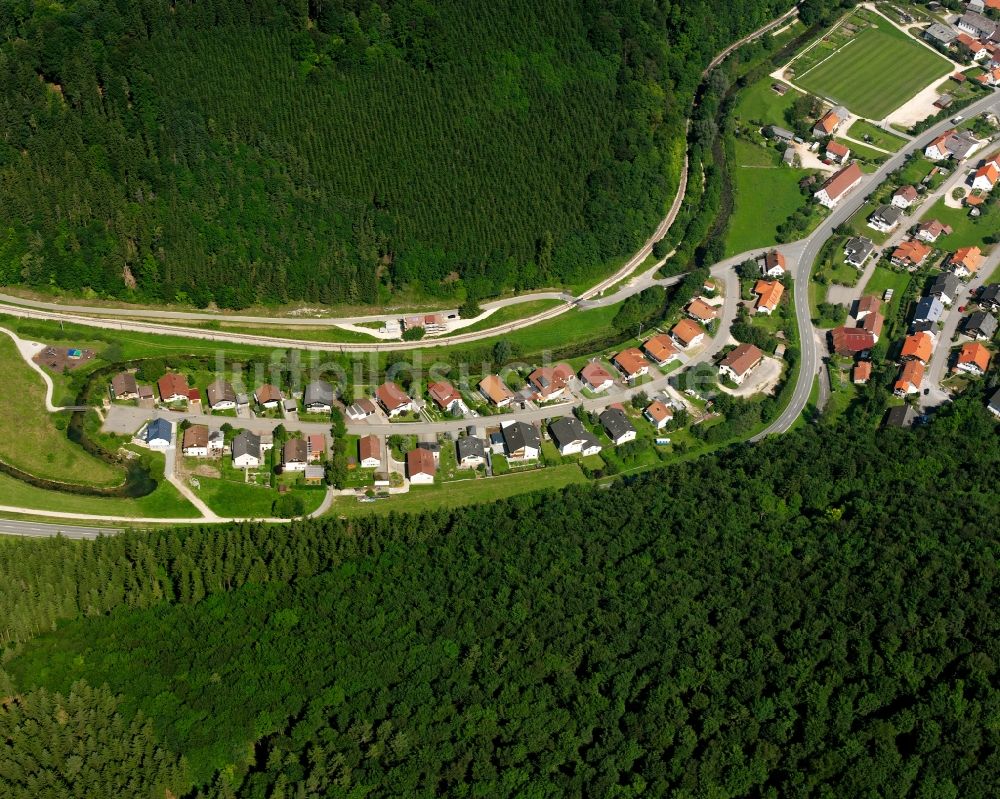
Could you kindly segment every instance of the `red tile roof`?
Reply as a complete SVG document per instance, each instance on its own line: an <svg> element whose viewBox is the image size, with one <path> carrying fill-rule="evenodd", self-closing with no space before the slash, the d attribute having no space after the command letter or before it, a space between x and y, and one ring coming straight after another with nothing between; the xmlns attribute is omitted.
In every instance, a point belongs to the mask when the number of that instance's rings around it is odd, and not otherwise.
<svg viewBox="0 0 1000 799"><path fill-rule="evenodd" d="M831 141L826 147L826 151L839 158L844 158L848 156L850 152L849 148L835 141Z"/></svg>
<svg viewBox="0 0 1000 799"><path fill-rule="evenodd" d="M981 372L985 373L988 368L991 356L989 351L981 342L971 342L965 344L960 351L956 363L960 365L969 364L975 364Z"/></svg>
<svg viewBox="0 0 1000 799"><path fill-rule="evenodd" d="M869 361L858 361L853 368L852 378L854 383L865 383L870 379L872 372L872 363Z"/></svg>
<svg viewBox="0 0 1000 799"><path fill-rule="evenodd" d="M864 176L858 164L855 162L843 168L825 181L821 186L821 190L825 190L828 197L832 200L836 200L847 191L859 180Z"/></svg>
<svg viewBox="0 0 1000 799"><path fill-rule="evenodd" d="M390 412L406 405L411 402L410 398L398 385L393 382L387 382L380 385L376 391L376 396L380 403Z"/></svg>
<svg viewBox="0 0 1000 799"><path fill-rule="evenodd" d="M408 452L406 456L407 471L408 475L423 474L434 475L436 471L433 454L428 449L417 448Z"/></svg>
<svg viewBox="0 0 1000 799"><path fill-rule="evenodd" d="M177 373L167 373L160 378L157 383L158 388L161 398L165 399L176 396L186 396L188 389L187 381L185 376Z"/></svg>
<svg viewBox="0 0 1000 799"><path fill-rule="evenodd" d="M677 348L672 339L667 334L659 334L652 337L642 344L642 349L657 363L662 363L678 352Z"/></svg>
<svg viewBox="0 0 1000 799"><path fill-rule="evenodd" d="M689 346L699 336L706 332L697 324L689 319L681 319L673 328L671 332L674 338L684 346Z"/></svg>
<svg viewBox="0 0 1000 799"><path fill-rule="evenodd" d="M442 380L428 384L428 393L441 410L447 410L456 401L461 401L461 395L450 382Z"/></svg>
<svg viewBox="0 0 1000 799"><path fill-rule="evenodd" d="M720 363L720 366L724 366L730 369L738 375L744 375L759 363L763 357L762 351L757 347L751 344L744 343L739 345L727 354Z"/></svg>
<svg viewBox="0 0 1000 799"><path fill-rule="evenodd" d="M381 447L379 438L374 433L361 438L359 441L359 455L362 462L370 458L381 460Z"/></svg>
<svg viewBox="0 0 1000 799"><path fill-rule="evenodd" d="M648 362L638 348L628 348L614 355L612 360L622 371L625 375L630 377L636 375L642 368L648 368Z"/></svg>
<svg viewBox="0 0 1000 799"><path fill-rule="evenodd" d="M782 283L778 281L772 281L758 280L754 288L754 293L758 294L759 296L756 306L758 309L763 308L773 311L778 305L783 294L784 288Z"/></svg>
<svg viewBox="0 0 1000 799"><path fill-rule="evenodd" d="M919 332L907 336L903 344L900 357L904 360L913 359L917 359L927 363L930 359L932 355L934 346L934 340L933 336L926 332Z"/></svg>
<svg viewBox="0 0 1000 799"><path fill-rule="evenodd" d="M612 376L603 366L596 362L590 362L582 368L580 374L582 379L591 387L596 387L614 379Z"/></svg>
<svg viewBox="0 0 1000 799"><path fill-rule="evenodd" d="M858 328L842 327L835 328L830 332L834 350L839 355L854 355L865 350L871 349L875 343L873 335L868 331Z"/></svg>

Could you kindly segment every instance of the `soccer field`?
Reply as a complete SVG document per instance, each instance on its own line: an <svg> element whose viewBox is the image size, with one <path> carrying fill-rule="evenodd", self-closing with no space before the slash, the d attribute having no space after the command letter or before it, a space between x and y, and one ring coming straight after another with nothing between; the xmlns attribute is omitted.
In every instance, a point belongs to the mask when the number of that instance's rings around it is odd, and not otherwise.
<svg viewBox="0 0 1000 799"><path fill-rule="evenodd" d="M844 105L855 114L880 121L930 83L951 71L951 63L883 21L879 27L870 27L861 31L826 60L796 77L795 83L810 92Z"/></svg>

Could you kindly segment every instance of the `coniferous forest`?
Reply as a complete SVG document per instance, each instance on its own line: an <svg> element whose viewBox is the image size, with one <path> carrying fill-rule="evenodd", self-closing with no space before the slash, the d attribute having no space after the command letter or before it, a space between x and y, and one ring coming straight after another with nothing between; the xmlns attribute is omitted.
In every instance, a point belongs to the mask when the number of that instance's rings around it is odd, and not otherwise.
<svg viewBox="0 0 1000 799"><path fill-rule="evenodd" d="M86 543L51 540L0 540L0 606L4 646L0 719L0 795L7 797L358 797L362 796L873 797L992 799L1000 782L1000 607L997 602L1000 441L980 399L962 398L914 431L874 430L870 424L807 427L776 440L734 448L596 490L592 485L427 515L142 532Z"/></svg>
<svg viewBox="0 0 1000 799"><path fill-rule="evenodd" d="M0 0L0 282L149 302L183 302L232 308L289 301L373 304L406 290L413 296L478 299L509 289L579 282L597 275L648 237L672 199L683 161L685 121L705 64L727 44L786 10L787 0L279 0L68 0L62 4Z"/></svg>

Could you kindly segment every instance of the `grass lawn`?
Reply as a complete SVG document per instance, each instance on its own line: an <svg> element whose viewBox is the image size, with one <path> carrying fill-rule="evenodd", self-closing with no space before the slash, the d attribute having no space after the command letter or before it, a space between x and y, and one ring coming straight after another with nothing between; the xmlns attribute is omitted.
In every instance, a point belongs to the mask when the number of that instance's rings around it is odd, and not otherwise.
<svg viewBox="0 0 1000 799"><path fill-rule="evenodd" d="M25 363L12 340L4 334L0 334L0 460L35 476L63 482L99 486L119 485L125 479L124 471L90 455L67 438L65 428L69 421L69 413L49 414L45 408L45 387L41 376Z"/></svg>
<svg viewBox="0 0 1000 799"><path fill-rule="evenodd" d="M498 477L456 481L415 488L406 494L398 495L372 503L362 503L350 498L337 499L330 510L330 514L345 516L361 516L373 513L387 514L392 512L409 513L443 509L473 504L491 502L514 495L535 491L561 488L573 483L582 483L587 481L576 463L560 465L512 473ZM499 459L494 456L494 467Z"/></svg>
<svg viewBox="0 0 1000 799"><path fill-rule="evenodd" d="M810 174L809 170L791 168L781 165L777 150L763 148L739 139L735 143L735 163L732 171L735 203L726 238L725 255L729 256L758 247L773 245L777 239L777 228L795 212L806 205L806 197L800 192L798 181ZM807 234L804 230L797 238Z"/></svg>
<svg viewBox="0 0 1000 799"><path fill-rule="evenodd" d="M451 335L456 335L493 328L498 326L523 319L563 304L560 300L535 300L522 303L501 307L484 319L471 325L456 329Z"/></svg>
<svg viewBox="0 0 1000 799"><path fill-rule="evenodd" d="M272 505L279 495L277 491L270 488L257 485L240 483L225 479L202 477L198 477L200 488L191 488L213 511L222 516L245 518L259 518L272 516ZM320 490L303 490L294 492L304 500L306 514L313 511L322 503L325 491Z"/></svg>
<svg viewBox="0 0 1000 799"><path fill-rule="evenodd" d="M846 131L851 137L892 152L899 150L905 143L905 139L897 135L884 130L863 119L856 119Z"/></svg>
<svg viewBox="0 0 1000 799"><path fill-rule="evenodd" d="M911 279L910 273L904 272L898 272L879 264L875 269L864 289L864 294L871 294L881 298L887 288L891 288L895 291L889 306L883 305L881 311L887 319L897 310L900 299Z"/></svg>
<svg viewBox="0 0 1000 799"><path fill-rule="evenodd" d="M733 113L735 117L745 122L758 122L762 126L773 124L783 127L789 127L785 116L786 110L790 108L800 93L791 87L782 97L771 89L771 85L782 82L765 76L742 91Z"/></svg>
<svg viewBox="0 0 1000 799"><path fill-rule="evenodd" d="M935 246L942 250L951 251L961 247L975 245L985 248L984 237L1000 232L1000 203L993 201L985 203L980 207L982 214L978 219L970 217L966 208L950 208L946 206L942 197L925 214L926 219L937 219L953 228L953 233L939 238Z"/></svg>
<svg viewBox="0 0 1000 799"><path fill-rule="evenodd" d="M880 164L891 156L876 150L839 137L834 137L836 141L849 148L851 151L852 158L864 159L869 162L876 164Z"/></svg>
<svg viewBox="0 0 1000 799"><path fill-rule="evenodd" d="M881 119L900 106L928 84L951 71L952 65L945 59L919 44L882 19L876 27L869 27L860 32L827 59L797 75L796 84L820 96L844 105L855 114L872 119Z"/></svg>

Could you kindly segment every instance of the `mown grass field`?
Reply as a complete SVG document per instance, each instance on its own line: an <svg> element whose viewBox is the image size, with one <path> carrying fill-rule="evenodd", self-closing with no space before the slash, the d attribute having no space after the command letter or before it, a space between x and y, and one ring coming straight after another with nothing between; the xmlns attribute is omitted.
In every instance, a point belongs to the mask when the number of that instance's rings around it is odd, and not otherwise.
<svg viewBox="0 0 1000 799"><path fill-rule="evenodd" d="M883 21L878 26L866 28L826 60L797 76L796 83L803 88L830 100L843 104L853 113L872 119L881 119L900 106L932 81L948 73L952 67L949 62Z"/></svg>
<svg viewBox="0 0 1000 799"><path fill-rule="evenodd" d="M862 119L857 119L851 125L847 132L852 138L861 141L865 141L870 145L894 152L900 149L906 143L903 138L880 128Z"/></svg>
<svg viewBox="0 0 1000 799"><path fill-rule="evenodd" d="M773 124L787 128L789 124L784 113L789 110L800 93L790 86L784 95L777 94L771 87L776 83L781 83L768 75L742 90L734 111L734 117L744 121L756 121L764 125Z"/></svg>
<svg viewBox="0 0 1000 799"><path fill-rule="evenodd" d="M938 219L943 223L952 227L954 233L940 237L936 243L937 247L943 250L952 250L962 247L975 245L987 249L984 240L986 236L997 233L1000 228L1000 203L993 201L985 203L980 207L982 214L978 219L970 217L967 208L951 208L946 206L943 197L931 207L925 215L926 219Z"/></svg>

